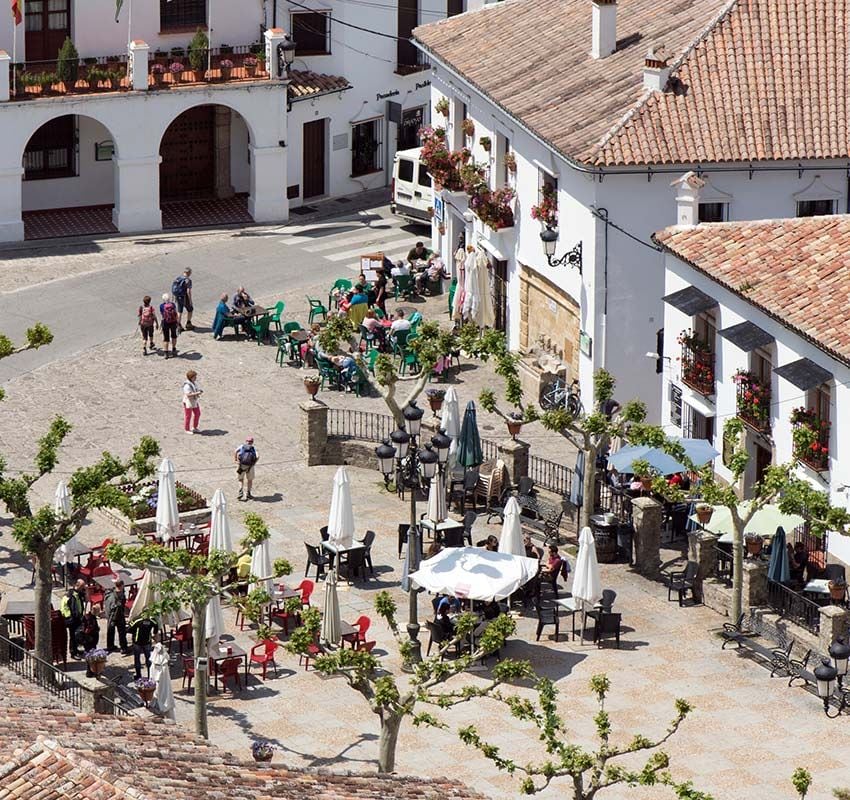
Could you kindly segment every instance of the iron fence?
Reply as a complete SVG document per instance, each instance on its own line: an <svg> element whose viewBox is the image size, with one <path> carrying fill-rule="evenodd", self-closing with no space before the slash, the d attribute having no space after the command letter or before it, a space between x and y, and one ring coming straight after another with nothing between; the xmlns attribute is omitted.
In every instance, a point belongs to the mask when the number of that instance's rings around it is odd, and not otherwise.
<svg viewBox="0 0 850 800"><path fill-rule="evenodd" d="M52 695L59 697L78 709L82 711L84 687L71 677L51 664L39 658L21 645L0 635L0 661L8 669Z"/></svg>
<svg viewBox="0 0 850 800"><path fill-rule="evenodd" d="M389 415L384 415L371 412L347 409L330 408L328 412L328 436L340 438L347 438L378 442L388 439L395 426L393 418Z"/></svg>
<svg viewBox="0 0 850 800"><path fill-rule="evenodd" d="M594 508L597 513L612 513L622 522L632 522L632 506L631 497L624 491L614 487L601 478L597 477L595 488L595 497Z"/></svg>
<svg viewBox="0 0 850 800"><path fill-rule="evenodd" d="M568 497L572 494L573 470L563 465L530 454L529 459L529 477L534 481L535 485L560 495Z"/></svg>
<svg viewBox="0 0 850 800"><path fill-rule="evenodd" d="M819 605L781 583L768 579L768 605L784 618L789 620L815 634L819 633L820 611Z"/></svg>
<svg viewBox="0 0 850 800"><path fill-rule="evenodd" d="M98 703L102 706L99 710L103 713L115 716L131 716L133 715L131 711L120 704L120 703L105 696L101 695L98 699Z"/></svg>

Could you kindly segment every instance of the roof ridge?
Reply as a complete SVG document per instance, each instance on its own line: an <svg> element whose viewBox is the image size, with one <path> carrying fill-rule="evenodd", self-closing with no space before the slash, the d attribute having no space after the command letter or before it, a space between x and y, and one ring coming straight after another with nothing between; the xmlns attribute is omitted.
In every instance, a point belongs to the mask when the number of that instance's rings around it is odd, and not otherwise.
<svg viewBox="0 0 850 800"><path fill-rule="evenodd" d="M690 55L724 20L742 0L728 0L725 6L720 9L702 31L688 44L684 47L680 55L670 67L670 78L680 68ZM614 137L625 128L629 121L641 111L658 92L653 89L646 89L634 104L630 106L618 121L613 124L594 147L590 148L587 155L592 156L601 152Z"/></svg>

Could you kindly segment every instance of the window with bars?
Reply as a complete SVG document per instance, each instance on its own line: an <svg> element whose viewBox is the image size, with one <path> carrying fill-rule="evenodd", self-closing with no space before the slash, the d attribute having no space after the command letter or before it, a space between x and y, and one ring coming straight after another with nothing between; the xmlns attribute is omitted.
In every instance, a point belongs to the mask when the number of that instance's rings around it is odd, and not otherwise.
<svg viewBox="0 0 850 800"><path fill-rule="evenodd" d="M797 217L806 217L826 215L831 215L835 213L835 201L831 199L822 199L818 200L801 200L797 202Z"/></svg>
<svg viewBox="0 0 850 800"><path fill-rule="evenodd" d="M25 180L38 180L69 177L73 177L77 175L76 155L77 133L76 118L68 115L47 122L33 134L24 152L23 164Z"/></svg>
<svg viewBox="0 0 850 800"><path fill-rule="evenodd" d="M684 438L698 438L707 440L713 443L714 435L714 417L709 417L705 416L687 404L683 402L683 432L682 434Z"/></svg>
<svg viewBox="0 0 850 800"><path fill-rule="evenodd" d="M184 29L207 25L207 0L160 0L160 30Z"/></svg>
<svg viewBox="0 0 850 800"><path fill-rule="evenodd" d="M383 118L381 117L352 125L352 169L351 173L354 177L377 172L383 169L383 142L382 138Z"/></svg>
<svg viewBox="0 0 850 800"><path fill-rule="evenodd" d="M326 55L331 53L330 36L330 12L293 12L291 16L291 22L292 36L296 44L296 56Z"/></svg>

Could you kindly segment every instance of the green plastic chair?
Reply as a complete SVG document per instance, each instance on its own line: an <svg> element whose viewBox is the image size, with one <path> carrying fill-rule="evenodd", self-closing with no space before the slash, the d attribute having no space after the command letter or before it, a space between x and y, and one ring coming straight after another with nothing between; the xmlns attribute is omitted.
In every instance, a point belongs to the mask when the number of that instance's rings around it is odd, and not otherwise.
<svg viewBox="0 0 850 800"><path fill-rule="evenodd" d="M270 318L270 323L274 324L275 328L279 333L282 329L281 324L281 319L285 306L284 301L278 301L272 311Z"/></svg>
<svg viewBox="0 0 850 800"><path fill-rule="evenodd" d="M264 344L269 335L269 328L271 319L268 314L263 314L256 322L251 319L248 323L249 327L253 330L257 340L258 346Z"/></svg>
<svg viewBox="0 0 850 800"><path fill-rule="evenodd" d="M366 357L366 365L370 372L374 375L375 373L375 367L377 359L381 352L377 349L372 349L367 352Z"/></svg>
<svg viewBox="0 0 850 800"><path fill-rule="evenodd" d="M414 293L414 289L413 276L409 275L401 275L395 277L394 280L395 299L398 300L400 296L407 298Z"/></svg>
<svg viewBox="0 0 850 800"><path fill-rule="evenodd" d="M325 322L327 319L327 308L322 304L320 300L307 296L309 307L309 318L308 322L311 326L316 316L321 316Z"/></svg>
<svg viewBox="0 0 850 800"><path fill-rule="evenodd" d="M353 284L351 280L343 278L336 280L330 290L328 298L328 308L334 306L338 307L338 302L334 302L334 292L339 289L339 295L338 296L352 289Z"/></svg>
<svg viewBox="0 0 850 800"><path fill-rule="evenodd" d="M456 278L451 282L448 298L448 312L451 316L453 309L454 298L456 291L458 282Z"/></svg>
<svg viewBox="0 0 850 800"><path fill-rule="evenodd" d="M422 321L423 317L419 311L414 311L408 319L412 327Z"/></svg>
<svg viewBox="0 0 850 800"><path fill-rule="evenodd" d="M418 329L421 322L421 318L411 323L411 326L408 337L408 342L409 340L418 336Z"/></svg>
<svg viewBox="0 0 850 800"><path fill-rule="evenodd" d="M386 319L386 314L382 309L377 306L376 305L373 309L376 319Z"/></svg>
<svg viewBox="0 0 850 800"><path fill-rule="evenodd" d="M356 396L361 397L364 393L368 395L369 389L369 383L361 367L358 365L355 374L351 380L350 384L354 390Z"/></svg>
<svg viewBox="0 0 850 800"><path fill-rule="evenodd" d="M394 355L402 356L403 358L410 335L410 330L397 330L391 337L392 350Z"/></svg>
<svg viewBox="0 0 850 800"><path fill-rule="evenodd" d="M339 373L335 365L327 359L317 356L316 360L321 380L320 389L324 391L325 381L326 379L330 386L339 388L340 384Z"/></svg>

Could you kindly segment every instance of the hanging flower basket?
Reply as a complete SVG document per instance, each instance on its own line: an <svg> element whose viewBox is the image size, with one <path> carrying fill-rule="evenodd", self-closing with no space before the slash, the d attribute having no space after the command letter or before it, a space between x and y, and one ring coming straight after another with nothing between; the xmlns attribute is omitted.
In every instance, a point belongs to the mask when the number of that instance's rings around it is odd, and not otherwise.
<svg viewBox="0 0 850 800"><path fill-rule="evenodd" d="M435 111L439 114L443 115L444 117L448 117L450 113L450 107L448 98L443 97L436 103L435 107Z"/></svg>
<svg viewBox="0 0 850 800"><path fill-rule="evenodd" d="M251 747L252 755L255 761L260 762L269 762L272 760L274 749L272 744L265 740L258 740L253 743Z"/></svg>
<svg viewBox="0 0 850 800"><path fill-rule="evenodd" d="M708 505L700 505L696 507L696 513L700 524L705 525L711 520L713 513L713 508Z"/></svg>

